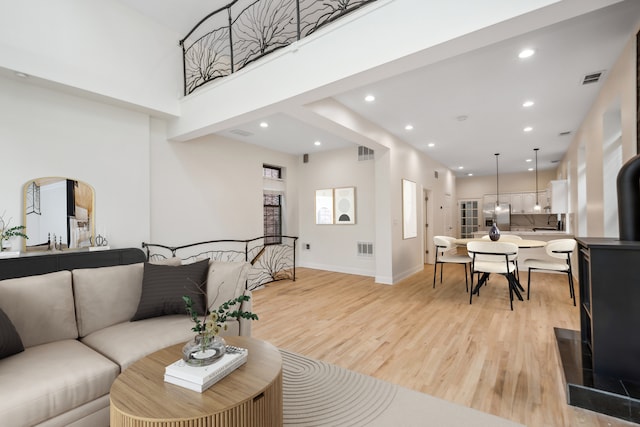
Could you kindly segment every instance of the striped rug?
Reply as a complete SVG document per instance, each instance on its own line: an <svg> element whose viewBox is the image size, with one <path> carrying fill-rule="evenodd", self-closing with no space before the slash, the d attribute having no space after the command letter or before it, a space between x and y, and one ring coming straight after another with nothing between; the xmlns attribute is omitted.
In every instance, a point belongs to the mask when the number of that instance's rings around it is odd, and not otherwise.
<svg viewBox="0 0 640 427"><path fill-rule="evenodd" d="M368 376L317 360L312 359L281 349L283 360L283 411L285 426L313 427L330 426L351 427L355 426L406 427L435 426L439 427L470 426L493 427L512 427L521 425L501 418L417 392Z"/></svg>

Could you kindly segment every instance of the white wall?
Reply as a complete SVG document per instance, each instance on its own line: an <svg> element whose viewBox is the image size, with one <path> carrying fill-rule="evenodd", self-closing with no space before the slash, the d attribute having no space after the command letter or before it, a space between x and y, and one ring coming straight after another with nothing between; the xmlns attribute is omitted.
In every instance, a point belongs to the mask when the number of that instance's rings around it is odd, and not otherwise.
<svg viewBox="0 0 640 427"><path fill-rule="evenodd" d="M358 162L357 157L357 147L310 155L308 163L300 165L300 240L302 249L306 243L310 243L310 250L301 249L299 258L301 266L372 276L380 283L392 284L422 269L424 261L424 216L422 199L423 189L431 190L434 199L430 201L430 224L436 234L442 234L443 227L442 208L446 194L455 196L455 178L451 172L422 153L399 141L395 141L393 148L388 150L378 146L375 151L375 160ZM341 187L356 186L356 225L315 225L315 190ZM408 179L416 183L418 234L415 238L403 239L402 226L402 179ZM373 242L375 258L357 256L357 242ZM435 178L434 170L439 170L439 179ZM452 204L449 208L453 216L455 209Z"/></svg>
<svg viewBox="0 0 640 427"><path fill-rule="evenodd" d="M431 190L434 204L444 207L447 193L449 197L448 209L454 214L455 186L455 178L448 169L385 130L354 113L333 99L325 99L306 106L320 117L331 122L333 131L360 144L375 150L374 180L375 184L375 234L376 282L391 284L403 279L423 268L425 244L424 239L424 224L419 224L417 238L403 239L402 232L402 194L401 187L402 179L407 179L417 183L417 200L422 200L423 189ZM439 210L433 210L428 214L431 230L443 230L443 218ZM423 204L418 202L418 219L424 218ZM440 179L435 179L434 170L440 171Z"/></svg>
<svg viewBox="0 0 640 427"><path fill-rule="evenodd" d="M297 157L265 149L252 145L216 136L203 137L186 143L168 141L166 135L166 125L164 121L151 119L151 242L170 246L218 239L248 239L264 236L263 219L263 185L262 168L263 164L286 168L286 192L285 196L286 210L283 234L298 235Z"/></svg>
<svg viewBox="0 0 640 427"><path fill-rule="evenodd" d="M376 192L374 175L375 161L357 161L357 146L350 148L310 154L308 163L300 163L299 188L300 239L301 247L299 260L301 266L371 276L375 276L375 258L357 256L357 242L374 242L374 254L377 249L375 239L375 206L374 201ZM356 223L352 225L319 225L315 223L315 190L355 186ZM304 248L305 244L311 245L309 251Z"/></svg>
<svg viewBox="0 0 640 427"><path fill-rule="evenodd" d="M393 250L392 256L393 268L393 283L422 270L424 266L424 250L429 249L429 261L433 262L433 252L432 241L426 243L430 246L425 249L425 233L423 193L424 189L431 190L432 197L428 205L431 210L426 216L429 220L429 225L434 235L448 234L445 230L445 212L449 213L451 222L455 227L455 184L456 180L454 175L446 168L418 150L399 140L393 138L391 153L392 158L390 178L391 198L391 223ZM402 210L402 178L412 181L417 183L417 203L418 233L416 238L403 239ZM438 171L438 179L435 178L435 171Z"/></svg>
<svg viewBox="0 0 640 427"><path fill-rule="evenodd" d="M107 230L107 237L112 247L139 247L141 242L149 238L149 123L148 116L24 83L0 77L0 155L2 159L0 170L3 177L0 181L0 213L6 210L14 225L23 224L23 184L34 178L53 176L66 177L86 182L95 189L96 230Z"/></svg>
<svg viewBox="0 0 640 427"><path fill-rule="evenodd" d="M567 153L558 168L559 175L564 178L570 177L571 187L569 191L571 199L570 204L574 211L570 213L570 220L575 224L579 224L578 231L582 237L601 237L605 235L604 219L603 152L607 136L605 129L606 118L608 113L619 108L621 126L622 164L627 161L636 154L637 135L636 128L636 41L634 32L614 66L608 72L599 94L580 127L576 132ZM579 200L579 189L584 195L585 200ZM584 167L583 178L579 174L580 169ZM640 18L636 31L640 29Z"/></svg>
<svg viewBox="0 0 640 427"><path fill-rule="evenodd" d="M25 73L35 78L55 83L60 88L86 92L109 99L113 99L154 111L175 116L179 114L178 99L182 93L182 57L178 42L181 36L114 0L87 1L83 0L32 0L24 1L0 0L0 67Z"/></svg>

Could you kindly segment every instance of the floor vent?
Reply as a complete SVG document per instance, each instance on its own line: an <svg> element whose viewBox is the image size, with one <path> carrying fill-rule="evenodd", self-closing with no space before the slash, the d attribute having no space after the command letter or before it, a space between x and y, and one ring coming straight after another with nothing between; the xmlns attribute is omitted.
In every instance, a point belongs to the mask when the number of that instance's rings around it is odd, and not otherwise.
<svg viewBox="0 0 640 427"><path fill-rule="evenodd" d="M252 133L244 130L238 129L234 129L230 131L229 132L236 135L247 137L247 136L251 136L254 134Z"/></svg>
<svg viewBox="0 0 640 427"><path fill-rule="evenodd" d="M374 150L364 146L358 146L358 161L374 160Z"/></svg>
<svg viewBox="0 0 640 427"><path fill-rule="evenodd" d="M605 71L599 71L597 72L589 73L584 76L583 75L582 85L585 85L595 83L599 81L602 76L604 72Z"/></svg>
<svg viewBox="0 0 640 427"><path fill-rule="evenodd" d="M373 255L373 243L369 242L358 242L357 245L357 250L358 256L368 257L372 257Z"/></svg>

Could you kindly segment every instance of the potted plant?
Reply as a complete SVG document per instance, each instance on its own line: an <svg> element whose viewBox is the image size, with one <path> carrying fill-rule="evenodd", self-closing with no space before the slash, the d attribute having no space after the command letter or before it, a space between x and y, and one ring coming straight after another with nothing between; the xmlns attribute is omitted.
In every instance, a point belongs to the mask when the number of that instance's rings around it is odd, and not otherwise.
<svg viewBox="0 0 640 427"><path fill-rule="evenodd" d="M192 329L196 334L194 338L183 346L183 359L188 365L195 366L205 366L214 362L223 356L226 350L226 341L220 336L220 332L227 329L227 325L225 323L227 319L238 319L242 318L252 320L258 320L258 316L251 312L234 309L234 306L239 305L245 301L249 301L250 297L246 295L242 295L238 297L227 301L222 304L215 310L208 309L206 314L201 319L196 311L193 307L193 303L190 296L183 296L187 313L196 325Z"/></svg>
<svg viewBox="0 0 640 427"><path fill-rule="evenodd" d="M5 220L4 218L6 211L0 216L0 251L4 251L4 242L7 241L13 237L19 236L28 239L27 235L22 232L27 228L22 225L10 227L11 217L9 220Z"/></svg>

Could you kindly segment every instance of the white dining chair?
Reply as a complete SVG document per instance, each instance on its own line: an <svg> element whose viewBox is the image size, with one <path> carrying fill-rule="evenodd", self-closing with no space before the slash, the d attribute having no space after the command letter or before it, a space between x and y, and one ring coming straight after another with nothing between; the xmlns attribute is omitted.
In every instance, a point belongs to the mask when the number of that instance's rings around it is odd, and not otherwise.
<svg viewBox="0 0 640 427"><path fill-rule="evenodd" d="M530 290L531 274L532 270L545 270L566 273L568 276L568 281L570 293L570 297L573 298L573 305L576 306L576 301L571 262L571 255L574 251L576 246L576 241L573 239L558 239L549 241L545 247L545 250L548 256L564 261L559 261L544 259L525 259L522 264L523 268L528 270L527 299L530 297Z"/></svg>
<svg viewBox="0 0 640 427"><path fill-rule="evenodd" d="M467 292L469 289L469 284L467 276L467 265L471 264L471 259L469 256L462 254L456 254L457 246L454 244L455 238L448 236L435 236L433 239L436 250L436 256L434 268L433 288L435 288L437 268L440 264L440 281L442 284L443 268L444 264L448 263L457 264L461 264L464 266L465 274L465 285Z"/></svg>
<svg viewBox="0 0 640 427"><path fill-rule="evenodd" d="M474 293L478 293L481 286L485 284L490 273L501 274L507 278L509 290L510 307L513 311L513 297L515 293L519 300L523 300L518 288L518 281L515 274L516 268L515 260L518 254L518 247L515 243L509 242L501 242L481 241L472 241L467 244L467 250L472 260L471 265L471 281L472 283L469 302L472 303L472 297ZM473 285L473 275L476 273L483 273L475 288Z"/></svg>
<svg viewBox="0 0 640 427"><path fill-rule="evenodd" d="M515 241L519 240L523 240L524 239L520 236L512 234L501 234L500 238L499 240L503 242ZM519 272L518 261L517 256L514 260L514 262L516 267L515 274L518 281L519 281ZM484 240L490 240L490 239L489 235L485 235L481 238Z"/></svg>

